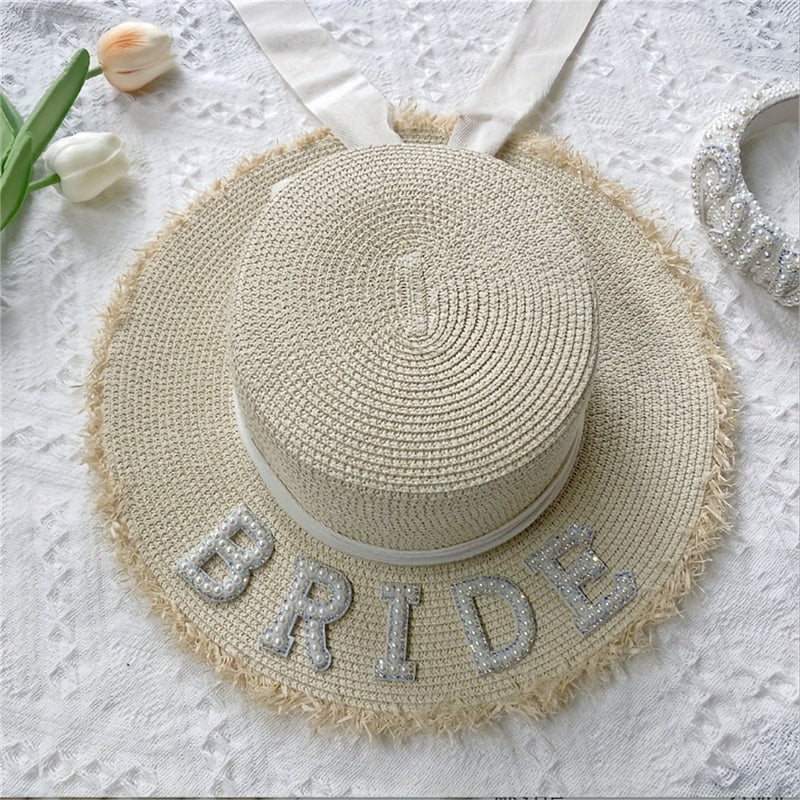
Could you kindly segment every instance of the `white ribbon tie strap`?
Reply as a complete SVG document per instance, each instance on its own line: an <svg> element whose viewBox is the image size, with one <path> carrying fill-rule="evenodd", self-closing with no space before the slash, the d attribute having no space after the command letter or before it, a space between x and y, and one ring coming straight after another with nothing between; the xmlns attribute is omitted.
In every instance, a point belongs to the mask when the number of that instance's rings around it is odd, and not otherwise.
<svg viewBox="0 0 800 800"><path fill-rule="evenodd" d="M466 102L448 145L453 148L466 149L493 155L500 149L522 119L531 112L548 93L561 70L576 46L601 0L563 0L554 2L534 0L526 9L512 36L482 83Z"/></svg>
<svg viewBox="0 0 800 800"><path fill-rule="evenodd" d="M338 45L320 25L303 0L230 0L260 46L288 85L311 112L349 149L374 145L401 144L402 140L389 124L389 110L387 102L377 90L345 56Z"/></svg>

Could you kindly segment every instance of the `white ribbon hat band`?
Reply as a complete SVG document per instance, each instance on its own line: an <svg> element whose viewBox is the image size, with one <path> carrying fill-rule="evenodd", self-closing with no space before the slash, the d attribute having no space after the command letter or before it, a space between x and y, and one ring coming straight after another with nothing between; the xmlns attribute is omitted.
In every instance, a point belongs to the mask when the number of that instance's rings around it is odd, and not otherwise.
<svg viewBox="0 0 800 800"><path fill-rule="evenodd" d="M248 431L238 403L234 397L234 403L237 427L242 441L261 478L275 501L291 519L320 542L336 550L361 559L381 562L397 566L425 566L461 560L477 555L497 547L517 535L531 525L555 499L567 483L579 453L583 428L583 414L576 426L577 432L566 458L546 487L533 502L505 524L481 536L461 544L433 550L399 550L371 545L355 540L333 530L306 512L301 505L272 469L253 441Z"/></svg>

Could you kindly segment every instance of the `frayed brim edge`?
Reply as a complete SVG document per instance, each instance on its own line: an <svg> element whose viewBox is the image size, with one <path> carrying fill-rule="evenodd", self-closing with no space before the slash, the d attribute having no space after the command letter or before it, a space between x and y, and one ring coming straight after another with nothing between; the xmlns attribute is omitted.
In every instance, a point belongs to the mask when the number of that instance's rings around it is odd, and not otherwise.
<svg viewBox="0 0 800 800"><path fill-rule="evenodd" d="M727 527L733 466L736 394L733 389L730 364L720 346L720 333L699 281L690 274L689 264L666 243L654 222L636 213L629 193L617 183L601 178L587 160L560 140L535 134L513 139L505 148L514 148L567 171L624 213L654 247L670 274L680 283L705 347L713 386L717 428L712 450L712 460L699 517L682 556L658 593L649 598L636 620L586 662L560 678L494 703L428 706L419 708L369 709L334 703L286 686L250 669L242 655L224 650L197 627L161 587L135 547L122 514L122 488L112 472L104 447L103 410L104 377L112 341L123 323L128 304L145 265L183 221L229 183L280 154L305 147L330 134L323 128L239 164L231 176L217 181L180 215L175 215L152 243L138 251L138 259L120 280L102 322L102 331L94 346L92 364L86 381L88 421L85 431L85 461L95 473L96 508L115 547L116 556L150 601L151 609L166 622L185 647L209 661L217 672L279 712L303 711L314 729L345 729L372 736L389 735L397 739L421 731L450 735L493 721L510 712L533 720L548 716L563 706L579 688L607 680L614 662L652 647L651 632L654 625L679 613L679 602L691 589ZM447 137L456 119L438 117L411 107L398 112L393 120L398 133L430 129Z"/></svg>

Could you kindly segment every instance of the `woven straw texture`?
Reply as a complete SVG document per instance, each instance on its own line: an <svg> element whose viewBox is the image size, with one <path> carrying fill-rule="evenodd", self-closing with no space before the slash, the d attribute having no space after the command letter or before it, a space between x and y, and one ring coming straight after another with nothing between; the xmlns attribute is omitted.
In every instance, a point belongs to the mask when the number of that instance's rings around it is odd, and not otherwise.
<svg viewBox="0 0 800 800"><path fill-rule="evenodd" d="M262 213L246 246L231 312L231 362L238 401L259 451L306 511L333 530L367 544L403 550L429 550L469 541L505 524L534 502L563 464L581 426L596 355L597 333L594 293L581 248L552 202L521 172L491 157L436 146L401 146L352 151L325 160L294 179Z"/></svg>
<svg viewBox="0 0 800 800"><path fill-rule="evenodd" d="M731 412L724 361L707 308L695 286L680 274L680 262L660 245L648 224L637 220L620 193L602 184L584 164L552 140L533 138L508 145L500 155L557 202L585 253L597 295L600 345L581 452L567 488L533 527L488 554L457 563L427 568L400 568L361 562L323 547L295 525L274 505L243 448L235 427L228 357L227 322L241 249L268 199L271 185L341 150L335 141L321 133L254 161L166 231L127 277L111 309L90 382L90 460L101 475L101 508L124 556L178 632L216 665L280 708L307 708L319 722L348 720L365 730L407 730L420 726L451 730L512 707L534 713L551 712L567 699L574 681L643 645L645 626L670 614L720 530L730 458ZM520 585L536 613L537 635L531 655L503 672L477 677L452 602L450 584L479 575L503 575ZM343 571L353 584L353 603L327 635L334 662L328 672L314 673L304 659L302 633L287 659L258 650L259 633L273 620L291 577L291 563L299 552ZM587 638L577 633L572 614L542 577L523 568L526 555L571 523L584 523L596 532L595 549L610 571L588 591L596 597L609 591L614 571L631 570L639 590L636 599ZM275 533L275 554L254 574L245 595L218 606L202 599L173 572L174 563L240 501L249 506ZM419 663L414 684L394 685L373 679L373 663L385 649L385 608L377 594L381 581L422 585L422 603L413 609L408 655ZM447 125L407 113L400 128L407 141L442 142ZM486 602L480 610L496 642L509 640L513 634L504 607Z"/></svg>

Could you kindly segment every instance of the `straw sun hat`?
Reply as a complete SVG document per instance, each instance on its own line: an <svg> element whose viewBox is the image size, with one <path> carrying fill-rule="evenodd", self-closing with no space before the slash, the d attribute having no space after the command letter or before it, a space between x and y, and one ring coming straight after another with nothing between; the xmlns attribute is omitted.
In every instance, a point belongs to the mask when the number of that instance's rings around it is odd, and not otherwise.
<svg viewBox="0 0 800 800"><path fill-rule="evenodd" d="M125 561L174 631L220 670L279 709L303 708L318 722L349 722L368 732L457 729L509 710L550 714L568 699L575 684L646 644L649 625L673 614L721 531L732 452L729 371L708 306L682 260L662 243L652 223L636 215L623 191L598 177L584 160L553 139L535 135L511 141L494 157L444 147L452 123L407 110L393 122L406 144L348 150L323 130L246 163L165 230L126 275L106 317L89 382L90 460L100 479L100 509Z"/></svg>

